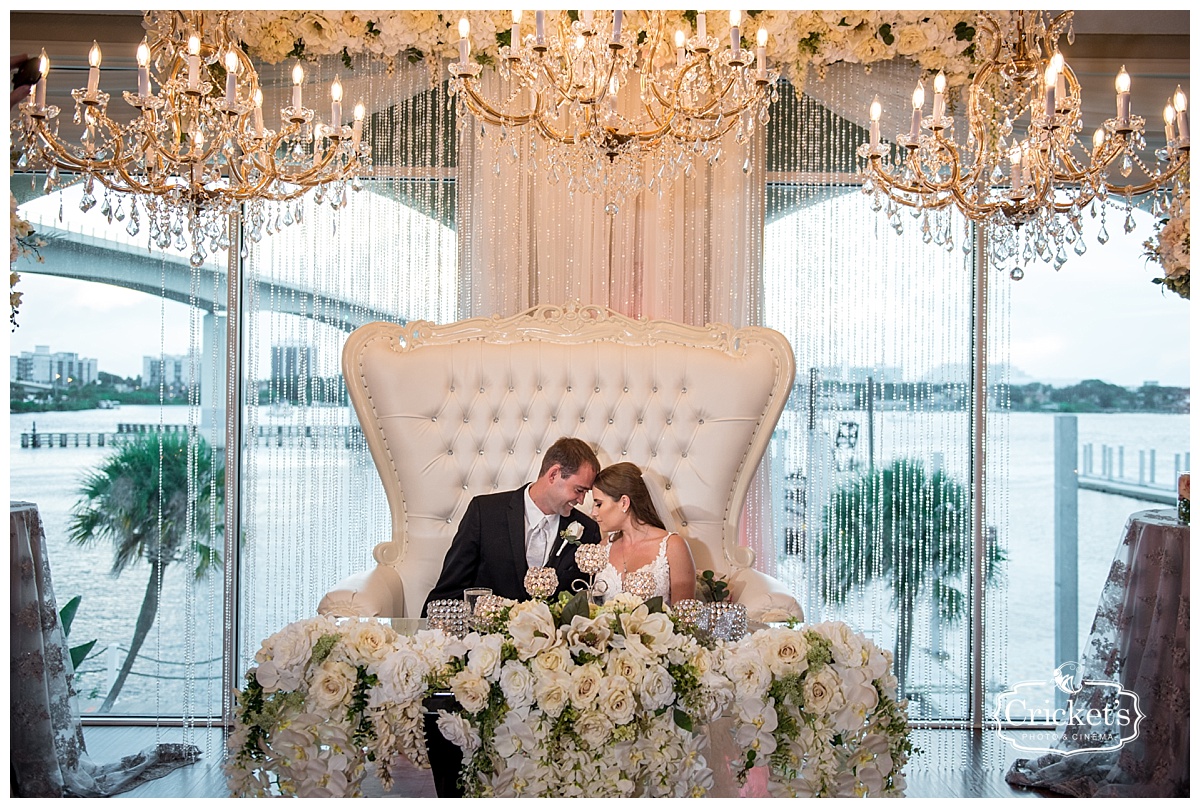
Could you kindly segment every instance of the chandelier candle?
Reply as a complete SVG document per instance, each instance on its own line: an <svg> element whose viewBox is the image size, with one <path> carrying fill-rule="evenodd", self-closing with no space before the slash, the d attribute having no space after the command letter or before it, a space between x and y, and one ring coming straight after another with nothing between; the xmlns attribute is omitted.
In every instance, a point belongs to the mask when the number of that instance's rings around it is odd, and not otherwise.
<svg viewBox="0 0 1200 808"><path fill-rule="evenodd" d="M741 44L740 43L740 28L741 14L739 10L730 10L731 63L740 61Z"/></svg>
<svg viewBox="0 0 1200 808"><path fill-rule="evenodd" d="M674 37L676 48L676 61L677 65L682 66L685 60L685 33L681 30L677 30Z"/></svg>
<svg viewBox="0 0 1200 808"><path fill-rule="evenodd" d="M354 108L354 119L352 129L352 145L355 150L358 148L361 138L363 122L365 115L365 107L360 100Z"/></svg>
<svg viewBox="0 0 1200 808"><path fill-rule="evenodd" d="M545 47L545 33L544 28L545 12L540 10L535 12L535 37L536 45L540 47Z"/></svg>
<svg viewBox="0 0 1200 808"><path fill-rule="evenodd" d="M514 58L517 51L521 46L521 41L520 26L522 15L522 11L518 9L512 11L512 22L510 32L510 58Z"/></svg>
<svg viewBox="0 0 1200 808"><path fill-rule="evenodd" d="M707 45L704 43L707 37L706 24L706 12L702 10L697 10L697 36L700 41L700 48L707 49Z"/></svg>
<svg viewBox="0 0 1200 808"><path fill-rule="evenodd" d="M768 31L764 28L759 28L757 35L757 50L756 54L757 74L758 81L765 81L767 68L766 59L766 46L768 38Z"/></svg>
<svg viewBox="0 0 1200 808"><path fill-rule="evenodd" d="M342 113L342 103L343 89L340 81L340 77L336 77L331 87L331 112L330 125L333 129L335 134L341 129Z"/></svg>
<svg viewBox="0 0 1200 808"><path fill-rule="evenodd" d="M469 42L468 38L470 30L470 25L467 17L460 18L458 29L460 34L459 47L459 62L464 65L468 63L469 53Z"/></svg>
<svg viewBox="0 0 1200 808"><path fill-rule="evenodd" d="M876 96L870 107L870 148L873 151L879 147L880 137L880 120L882 109L878 96Z"/></svg>
<svg viewBox="0 0 1200 808"><path fill-rule="evenodd" d="M101 62L101 50L95 40L89 52L89 70L87 88L87 98L94 99L97 94L99 86L99 70Z"/></svg>
<svg viewBox="0 0 1200 808"><path fill-rule="evenodd" d="M1187 106L1187 99L1181 88L1178 86L1173 98L1173 106L1175 110L1179 135L1180 147L1186 147L1190 146L1190 130Z"/></svg>
<svg viewBox="0 0 1200 808"><path fill-rule="evenodd" d="M1058 81L1058 76L1055 69L1055 65L1052 60L1045 73L1045 113L1047 120L1047 125L1052 125L1056 109L1056 96Z"/></svg>
<svg viewBox="0 0 1200 808"><path fill-rule="evenodd" d="M263 97L261 89L255 89L254 96L253 124L255 132L255 136L260 138L264 136L264 127L262 111Z"/></svg>
<svg viewBox="0 0 1200 808"><path fill-rule="evenodd" d="M910 133L910 137L913 141L911 147L915 148L919 139L922 117L922 110L924 99L924 91L923 82L919 81L912 97L913 112Z"/></svg>
<svg viewBox="0 0 1200 808"><path fill-rule="evenodd" d="M302 108L302 85L304 78L304 71L301 65L297 64L293 69L292 76L293 83L292 96L292 107L298 111Z"/></svg>
<svg viewBox="0 0 1200 808"><path fill-rule="evenodd" d="M150 80L149 76L150 50L147 38L143 38L137 49L136 55L138 66L138 96L144 99L150 95Z"/></svg>
<svg viewBox="0 0 1200 808"><path fill-rule="evenodd" d="M934 82L934 89L935 91L933 103L932 117L934 126L940 128L939 123L944 116L945 108L945 97L946 79L944 71L939 71Z"/></svg>
<svg viewBox="0 0 1200 808"><path fill-rule="evenodd" d="M1130 95L1131 81L1130 77L1123 65L1117 76L1115 84L1117 95L1117 121L1118 131L1129 131L1131 110L1131 99Z"/></svg>
<svg viewBox="0 0 1200 808"><path fill-rule="evenodd" d="M46 98L46 86L47 76L49 69L49 60L43 48L39 60L39 77L35 91L35 103L38 110L44 110Z"/></svg>
<svg viewBox="0 0 1200 808"><path fill-rule="evenodd" d="M227 107L231 108L236 105L237 96L236 83L237 72L239 65L237 54L231 50L226 52L224 59L224 64L226 71L225 102Z"/></svg>
<svg viewBox="0 0 1200 808"><path fill-rule="evenodd" d="M620 45L620 37L622 24L623 12L622 10L615 10L614 12L612 38L610 42L614 45Z"/></svg>
<svg viewBox="0 0 1200 808"><path fill-rule="evenodd" d="M194 34L188 39L188 56L187 60L188 68L188 80L187 87L188 91L195 93L199 93L199 72L201 40Z"/></svg>

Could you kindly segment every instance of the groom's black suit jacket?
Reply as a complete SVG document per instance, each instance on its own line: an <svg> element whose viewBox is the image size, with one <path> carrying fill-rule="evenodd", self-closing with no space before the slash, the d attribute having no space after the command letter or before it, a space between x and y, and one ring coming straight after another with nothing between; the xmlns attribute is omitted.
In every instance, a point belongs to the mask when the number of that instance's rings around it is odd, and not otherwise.
<svg viewBox="0 0 1200 808"><path fill-rule="evenodd" d="M529 599L524 587L524 578L527 572L524 490L527 486L517 490L477 496L469 503L443 564L440 579L425 601L461 598L466 587L488 587L497 595L516 600ZM560 516L557 535L553 536L548 564L558 573L559 591L569 591L573 581L585 577L577 567L574 557L575 547L569 544L558 553L564 541L561 534L571 524L577 522L584 525L581 543L599 543L600 536L597 524L578 510L572 509L570 516Z"/></svg>

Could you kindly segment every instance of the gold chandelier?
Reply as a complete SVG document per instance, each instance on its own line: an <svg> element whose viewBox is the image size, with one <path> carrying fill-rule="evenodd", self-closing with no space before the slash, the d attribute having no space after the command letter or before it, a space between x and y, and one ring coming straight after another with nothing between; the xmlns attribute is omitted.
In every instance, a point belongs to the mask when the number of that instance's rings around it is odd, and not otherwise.
<svg viewBox="0 0 1200 808"><path fill-rule="evenodd" d="M697 157L715 165L723 156L719 140L732 130L739 145L747 143L757 127L768 122L768 105L777 98L778 71L768 69L765 56L766 29L758 29L755 47L744 44L741 12L729 11L729 37L722 41L708 34L706 11L696 12L693 31L668 31L663 11L585 11L577 12L536 12L532 30L520 11L514 11L508 45L501 46L497 68L501 88L491 99L480 84L481 65L470 60L469 19L460 20L459 62L450 65L451 89L460 104L460 122L468 110L486 126L497 127L502 144L521 131L532 131L530 171L542 165L553 182L565 176L571 189L607 195L606 212L617 213L620 201L644 189L657 190L680 172L690 176ZM515 160L515 142L507 146Z"/></svg>
<svg viewBox="0 0 1200 808"><path fill-rule="evenodd" d="M42 51L39 82L21 108L14 139L23 148L16 167L46 173L45 192L51 192L68 175L83 175L82 211L96 206L97 180L105 189L100 211L111 220L128 216L127 233L137 236L144 216L152 243L187 250L184 228L190 232L191 264L201 266L209 252L229 247L228 216L243 207L251 241L302 217L298 197L317 187L316 201L338 208L345 204L347 185L359 189L359 173L371 169L369 150L361 135L366 109L358 102L349 125L343 120L341 80L332 83L329 120L320 121L316 112L303 105L303 68L295 66L290 104L282 108L278 132L265 126L262 90L253 64L230 33L230 11L150 11L144 19L148 34L138 49L138 90L122 94L135 113L131 122L122 125L109 116L109 94L99 89L102 54L93 43L87 87L71 91L75 102L74 123L83 129L77 143L59 136L59 108L45 104L49 61Z"/></svg>
<svg viewBox="0 0 1200 808"><path fill-rule="evenodd" d="M1153 193L1152 209L1157 218L1168 209L1172 195L1185 187L1190 147L1186 97L1178 90L1164 112L1167 146L1146 159L1145 119L1130 112L1130 79L1123 66L1116 82L1116 111L1084 142L1080 84L1058 49L1058 39L1070 29L1073 12L1067 11L1052 18L1042 11L1018 11L1007 26L990 13L981 12L981 51L989 54L972 80L967 94L965 147L955 142L955 120L948 114L944 74L935 78L932 115L924 117L925 87L920 81L914 94L911 127L890 145L880 141L881 110L877 97L871 106L869 142L859 147L858 155L866 160L863 191L874 197L874 210L884 210L894 228L903 231L898 208L906 205L921 220L922 239L953 249L948 210L956 208L970 220L989 227L991 257L996 267L1012 260L1011 276L1018 280L1035 257L1058 268L1067 260L1067 246L1081 256L1086 250L1082 230L1083 210L1102 215L1098 241L1108 242L1106 211L1113 198L1124 198L1126 233L1135 227L1132 212L1137 198Z"/></svg>

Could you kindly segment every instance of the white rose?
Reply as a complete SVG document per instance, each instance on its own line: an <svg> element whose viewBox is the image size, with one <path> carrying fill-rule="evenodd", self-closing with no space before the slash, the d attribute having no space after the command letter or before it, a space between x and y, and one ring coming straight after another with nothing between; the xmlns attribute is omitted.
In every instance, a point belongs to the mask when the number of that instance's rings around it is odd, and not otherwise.
<svg viewBox="0 0 1200 808"><path fill-rule="evenodd" d="M572 704L581 709L590 705L598 696L604 675L599 666L593 663L589 663L575 668L571 675L570 696Z"/></svg>
<svg viewBox="0 0 1200 808"><path fill-rule="evenodd" d="M490 683L477 673L468 669L459 672L452 677L449 683L451 691L457 700L467 712L473 714L479 712L487 705L490 692Z"/></svg>
<svg viewBox="0 0 1200 808"><path fill-rule="evenodd" d="M667 669L659 665L652 665L647 670L640 683L638 690L644 708L650 710L656 710L673 702L675 698L674 681Z"/></svg>
<svg viewBox="0 0 1200 808"><path fill-rule="evenodd" d="M783 676L802 673L807 669L808 644L801 631L781 629L768 629L762 643L765 659L770 670L777 676Z"/></svg>
<svg viewBox="0 0 1200 808"><path fill-rule="evenodd" d="M552 616L546 604L540 601L521 602L511 608L508 629L513 639L518 656L522 661L530 659L543 651L553 647L559 642L559 636L556 630Z"/></svg>
<svg viewBox="0 0 1200 808"><path fill-rule="evenodd" d="M345 628L341 645L351 662L367 663L380 662L394 650L394 643L398 636L392 628L376 621L365 621L349 624Z"/></svg>
<svg viewBox="0 0 1200 808"><path fill-rule="evenodd" d="M421 696L426 689L425 678L430 672L429 663L407 643L384 659L377 667L375 672L379 682L378 687L383 690L387 700L399 703L411 701Z"/></svg>
<svg viewBox="0 0 1200 808"><path fill-rule="evenodd" d="M646 667L644 662L625 649L616 650L609 654L606 672L609 676L616 676L624 679L636 686L640 681Z"/></svg>
<svg viewBox="0 0 1200 808"><path fill-rule="evenodd" d="M737 698L762 698L771 682L771 675L768 667L759 650L751 645L739 645L727 661L725 671L733 685Z"/></svg>
<svg viewBox="0 0 1200 808"><path fill-rule="evenodd" d="M534 687L534 694L538 705L544 713L552 717L557 717L565 707L569 699L571 679L569 675L561 671L544 671L538 675Z"/></svg>
<svg viewBox="0 0 1200 808"><path fill-rule="evenodd" d="M524 708L532 704L534 699L534 689L535 679L533 674L526 666L514 661L508 661L503 664L500 674L499 681L501 689L509 706L514 709Z"/></svg>
<svg viewBox="0 0 1200 808"><path fill-rule="evenodd" d="M610 738L613 727L612 721L603 713L596 710L586 710L574 724L574 730L587 745L595 750L601 748Z"/></svg>
<svg viewBox="0 0 1200 808"><path fill-rule="evenodd" d="M900 55L910 57L927 49L931 46L925 25L921 24L907 24L896 27L893 31L895 39L893 44Z"/></svg>
<svg viewBox="0 0 1200 808"><path fill-rule="evenodd" d="M603 679L599 698L598 709L605 713L617 725L623 725L629 722L634 717L636 706L635 698L628 682L624 679L610 676Z"/></svg>
<svg viewBox="0 0 1200 808"><path fill-rule="evenodd" d="M843 695L836 676L830 667L825 667L815 673L810 670L803 683L804 706L807 711L818 714L827 714L841 709L845 703Z"/></svg>
<svg viewBox="0 0 1200 808"><path fill-rule="evenodd" d="M537 655L530 663L536 674L547 671L565 671L573 665L569 651L565 645L558 645Z"/></svg>
<svg viewBox="0 0 1200 808"><path fill-rule="evenodd" d="M312 656L313 640L303 624L292 624L264 641L256 656L258 662L272 660L278 668L294 668L304 665Z"/></svg>
<svg viewBox="0 0 1200 808"><path fill-rule="evenodd" d="M319 708L325 711L331 711L335 708L348 704L357 680L357 671L355 667L343 662L326 661L317 670L310 685L309 694Z"/></svg>
<svg viewBox="0 0 1200 808"><path fill-rule="evenodd" d="M504 638L497 634L488 635L481 637L477 633L468 636L467 644L469 649L467 667L481 676L491 681L495 681L500 671Z"/></svg>

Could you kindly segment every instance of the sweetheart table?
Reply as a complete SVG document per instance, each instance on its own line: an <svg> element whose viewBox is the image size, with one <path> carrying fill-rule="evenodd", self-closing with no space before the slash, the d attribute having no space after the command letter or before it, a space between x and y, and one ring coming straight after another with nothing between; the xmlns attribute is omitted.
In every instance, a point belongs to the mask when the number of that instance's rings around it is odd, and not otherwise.
<svg viewBox="0 0 1200 808"><path fill-rule="evenodd" d="M911 749L905 701L897 701L891 655L840 622L763 628L734 641L716 640L689 625L656 598L643 602L626 592L600 607L564 594L556 601L507 601L462 638L434 629L403 636L380 619L318 617L293 623L264 640L240 693L225 769L234 796L355 796L371 762L385 788L390 788L389 764L400 756L427 767L424 700L436 692L450 693L454 709L438 711L437 729L464 753L460 781L467 796L733 796L747 779L763 778L770 796L884 796L904 793L903 769Z"/></svg>

